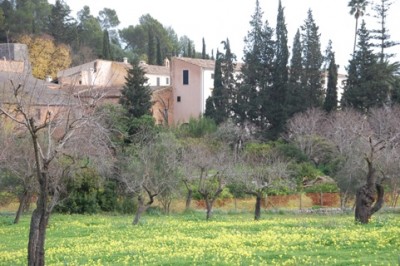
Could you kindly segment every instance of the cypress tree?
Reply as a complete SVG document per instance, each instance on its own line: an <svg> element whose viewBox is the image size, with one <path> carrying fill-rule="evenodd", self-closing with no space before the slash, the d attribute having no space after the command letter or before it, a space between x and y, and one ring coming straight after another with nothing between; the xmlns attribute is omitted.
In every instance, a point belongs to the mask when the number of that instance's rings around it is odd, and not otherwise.
<svg viewBox="0 0 400 266"><path fill-rule="evenodd" d="M321 82L321 68L323 61L323 57L321 51L319 28L316 24L313 17L311 9L309 9L307 18L304 24L301 28L302 32L303 66L302 85L305 91L305 101L304 103L306 108L321 107L323 102L323 97L324 93L323 88Z"/></svg>
<svg viewBox="0 0 400 266"><path fill-rule="evenodd" d="M163 64L163 60L162 56L161 49L160 39L158 37L157 39L157 56L156 54L157 60L157 65L162 66Z"/></svg>
<svg viewBox="0 0 400 266"><path fill-rule="evenodd" d="M108 60L112 60L111 49L109 37L109 34L107 30L104 30L103 33L103 48L102 55L103 59Z"/></svg>
<svg viewBox="0 0 400 266"><path fill-rule="evenodd" d="M260 110L259 117L256 124L258 125L263 137L274 138L278 133L279 129L278 129L282 113L281 114L284 98L284 94L282 98L278 87L275 86L275 81L276 61L275 56L276 44L273 40L274 30L269 26L268 21L265 21L262 33L262 40L260 48L260 57L256 58L260 68L258 85L259 91L259 98Z"/></svg>
<svg viewBox="0 0 400 266"><path fill-rule="evenodd" d="M236 55L231 51L229 39L227 37L227 41L222 42L224 45L225 52L221 66L222 78L222 83L224 88L226 101L225 99L227 117L232 117L233 107L232 105L236 98L237 90L237 85L235 76L236 62Z"/></svg>
<svg viewBox="0 0 400 266"><path fill-rule="evenodd" d="M127 111L131 118L139 118L144 115L151 114L150 110L152 106L151 97L151 92L150 87L145 83L149 80L145 75L144 71L139 64L132 63L132 68L128 70L125 84L121 92L121 96L119 102Z"/></svg>
<svg viewBox="0 0 400 266"><path fill-rule="evenodd" d="M206 47L204 37L202 40L202 59L207 59L206 52Z"/></svg>
<svg viewBox="0 0 400 266"><path fill-rule="evenodd" d="M258 88L260 88L261 79L264 76L262 67L260 61L263 44L263 26L262 19L263 13L258 0L256 0L256 4L255 11L251 18L250 25L251 29L250 30L245 38L244 58L243 59L244 63L241 70L242 74L241 77L242 83L239 85L238 92L234 106L234 111L237 122L243 124L247 122L255 123L259 124L260 106L261 105L258 93Z"/></svg>
<svg viewBox="0 0 400 266"><path fill-rule="evenodd" d="M273 86L271 87L270 100L270 107L267 114L269 115L268 120L270 124L270 128L268 131L267 137L271 139L276 139L283 132L287 117L287 110L286 101L288 82L288 59L289 55L286 23L285 22L284 9L279 0L276 31L276 45L275 43L276 50L274 67L273 72Z"/></svg>
<svg viewBox="0 0 400 266"><path fill-rule="evenodd" d="M298 29L294 38L292 49L292 55L290 65L290 69L288 89L286 98L287 106L287 113L288 117L292 117L295 113L305 111L305 104L304 106L305 99L305 93L303 89L301 81L302 79L303 68L302 63L302 49L300 37L300 32Z"/></svg>
<svg viewBox="0 0 400 266"><path fill-rule="evenodd" d="M187 57L192 58L192 47L190 39L188 42L187 53Z"/></svg>
<svg viewBox="0 0 400 266"><path fill-rule="evenodd" d="M208 99L207 98L205 116L213 119L218 125L227 119L227 110L226 112L227 102L226 93L224 89L222 78L222 65L223 57L221 53L217 49L217 57L215 62L214 77L214 87L212 92L212 96Z"/></svg>
<svg viewBox="0 0 400 266"><path fill-rule="evenodd" d="M334 111L337 109L338 100L337 97L337 83L338 73L337 66L335 60L335 54L331 51L330 57L330 61L328 69L328 75L327 90L325 99L323 107L325 111L329 112Z"/></svg>
<svg viewBox="0 0 400 266"><path fill-rule="evenodd" d="M148 63L150 65L155 65L156 61L156 47L154 41L154 37L153 33L150 28L148 31L148 49L147 53Z"/></svg>

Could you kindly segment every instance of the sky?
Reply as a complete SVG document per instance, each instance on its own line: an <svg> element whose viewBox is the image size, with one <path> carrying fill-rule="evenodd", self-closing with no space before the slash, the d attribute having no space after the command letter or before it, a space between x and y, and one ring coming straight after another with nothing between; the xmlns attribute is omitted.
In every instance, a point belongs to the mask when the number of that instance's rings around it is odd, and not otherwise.
<svg viewBox="0 0 400 266"><path fill-rule="evenodd" d="M65 0L66 4L71 8L73 17L86 5L90 7L92 15L97 16L99 11L106 7L115 10L121 23L118 28L125 28L129 26L139 24L139 19L142 15L149 14L165 27L172 27L179 37L185 35L194 41L196 51L201 52L202 48L202 39L204 38L207 51L210 55L213 48L215 54L218 47L222 51L221 41L229 39L232 52L236 54L238 61L242 61L244 44L244 39L250 29L250 23L251 17L254 13L256 0L135 0L131 1L121 0L106 1L92 0ZM344 73L353 49L355 22L354 16L348 14L350 10L347 5L349 0L282 0L288 32L288 46L291 47L295 33L304 23L309 9L311 9L321 37L321 50L324 51L330 39L336 56L336 61L339 66L339 72ZM388 15L387 24L392 40L400 41L399 19L400 9L400 0L394 0ZM263 19L268 21L270 26L275 28L279 0L258 0L264 14ZM364 18L369 29L378 28L377 19L373 17L373 11L369 7ZM398 54L396 60L400 61L400 45L390 51Z"/></svg>

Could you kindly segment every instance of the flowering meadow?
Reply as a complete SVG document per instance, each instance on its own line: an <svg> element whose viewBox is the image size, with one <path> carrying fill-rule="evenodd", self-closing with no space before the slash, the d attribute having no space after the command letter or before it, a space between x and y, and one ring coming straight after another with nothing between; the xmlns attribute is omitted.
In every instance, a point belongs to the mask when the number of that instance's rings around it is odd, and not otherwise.
<svg viewBox="0 0 400 266"><path fill-rule="evenodd" d="M199 212L166 216L160 215L145 215L138 226L131 225L132 216L91 215L65 215L55 214L50 218L46 241L46 265L53 265L398 265L400 258L400 216L396 214L379 214L374 216L370 224L366 225L355 224L353 215L314 215L274 214L264 213L261 221L253 221L251 214L237 214L215 213L211 221L206 221L204 213ZM27 244L29 228L29 216L24 216L20 224L14 225L11 216L0 215L0 265L26 265Z"/></svg>

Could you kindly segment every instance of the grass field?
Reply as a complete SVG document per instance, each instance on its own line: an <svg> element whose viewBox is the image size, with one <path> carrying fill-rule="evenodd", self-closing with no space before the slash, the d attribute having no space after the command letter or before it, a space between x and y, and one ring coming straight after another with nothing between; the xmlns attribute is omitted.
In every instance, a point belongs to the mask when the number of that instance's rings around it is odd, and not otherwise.
<svg viewBox="0 0 400 266"><path fill-rule="evenodd" d="M48 226L46 244L46 265L53 265L399 265L400 255L400 214L377 214L369 225L356 225L352 215L304 215L263 213L262 221L254 222L251 213L230 214L215 212L212 221L205 221L204 212L195 211L191 213L166 216L153 214L144 216L139 226L131 226L132 216L90 215L53 215ZM26 265L26 250L29 226L29 216L24 216L18 225L12 225L13 217L3 213L0 217L0 265Z"/></svg>

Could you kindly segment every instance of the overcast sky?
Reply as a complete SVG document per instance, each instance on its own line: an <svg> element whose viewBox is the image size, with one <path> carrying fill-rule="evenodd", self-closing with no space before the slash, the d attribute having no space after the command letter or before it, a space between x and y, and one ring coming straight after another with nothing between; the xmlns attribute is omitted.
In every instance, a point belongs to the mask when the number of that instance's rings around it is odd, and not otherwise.
<svg viewBox="0 0 400 266"><path fill-rule="evenodd" d="M243 40L250 28L249 22L254 12L256 0L135 0L131 1L121 0L104 1L94 0L64 0L70 7L74 16L85 5L89 6L92 15L97 16L99 11L105 7L115 9L121 23L120 28L124 28L130 25L138 25L140 16L148 13L166 27L171 26L179 36L187 35L195 44L196 51L200 52L202 48L202 40L204 36L207 52L211 54L211 49L214 49L214 55L221 41L229 38L232 52L236 53L238 61L242 60L244 44ZM282 4L285 9L285 16L289 38L288 46L292 46L294 36L298 28L303 25L306 18L308 9L312 10L315 21L318 26L321 37L321 47L324 52L329 40L332 40L337 62L340 66L340 72L344 72L353 48L355 21L354 17L349 14L348 0L282 0ZM399 19L400 9L400 0L392 0L394 2L389 13L387 24L393 40L400 41ZM259 0L264 16L264 20L268 20L270 26L275 27L277 14L278 0ZM376 19L372 17L373 12L369 9L370 16L364 16L368 28L377 27ZM398 53L397 60L400 60L400 45L391 52ZM56 0L50 0L51 4Z"/></svg>

